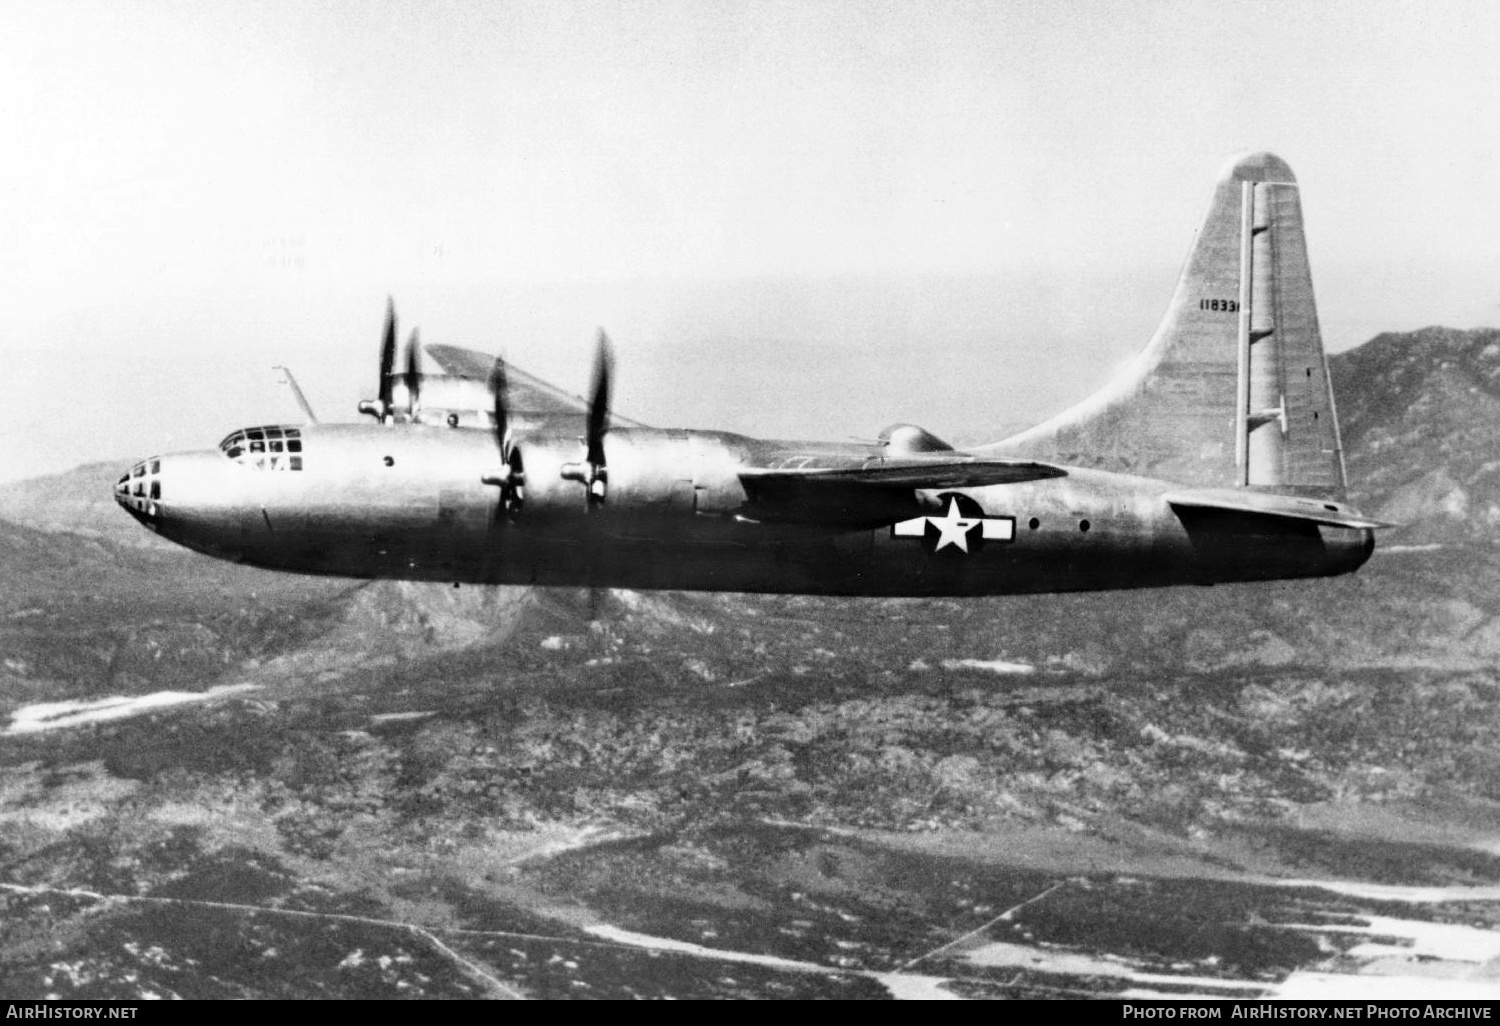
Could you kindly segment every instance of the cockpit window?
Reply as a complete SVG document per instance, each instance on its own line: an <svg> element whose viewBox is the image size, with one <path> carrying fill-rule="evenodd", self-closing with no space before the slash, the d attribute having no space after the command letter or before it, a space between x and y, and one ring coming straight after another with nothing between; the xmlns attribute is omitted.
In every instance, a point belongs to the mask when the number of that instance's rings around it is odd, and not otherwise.
<svg viewBox="0 0 1500 1026"><path fill-rule="evenodd" d="M298 471L303 470L302 457L289 455L302 452L301 430L296 427L264 426L237 431L224 438L219 447L226 457L241 464L265 470Z"/></svg>

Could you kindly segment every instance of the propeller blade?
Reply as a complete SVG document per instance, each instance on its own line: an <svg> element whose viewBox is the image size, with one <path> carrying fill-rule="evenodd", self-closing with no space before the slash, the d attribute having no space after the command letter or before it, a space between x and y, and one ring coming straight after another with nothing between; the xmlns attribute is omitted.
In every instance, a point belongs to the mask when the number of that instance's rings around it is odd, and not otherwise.
<svg viewBox="0 0 1500 1026"><path fill-rule="evenodd" d="M406 377L409 401L409 414L414 420L420 407L420 393L422 374L421 366L422 362L420 341L418 331L414 328L407 349L407 366Z"/></svg>
<svg viewBox="0 0 1500 1026"><path fill-rule="evenodd" d="M394 369L396 350L396 317L393 298L389 296L379 361L379 378L377 384L377 398L373 400L361 400L358 406L359 413L372 415L380 423L389 423L393 418Z"/></svg>
<svg viewBox="0 0 1500 1026"><path fill-rule="evenodd" d="M563 480L577 481L586 487L586 510L593 512L605 503L608 490L608 469L605 462L604 439L609 427L613 363L611 344L605 331L599 330L589 405L586 420L586 462L565 464L559 469Z"/></svg>
<svg viewBox="0 0 1500 1026"><path fill-rule="evenodd" d="M613 362L612 346L606 333L601 327L598 336L589 409L587 420L587 462L601 468L605 463L603 440L609 428L609 410L612 384Z"/></svg>
<svg viewBox="0 0 1500 1026"><path fill-rule="evenodd" d="M496 356L491 372L489 382L494 404L495 437L503 461L508 461L510 444L508 417L508 383L503 358Z"/></svg>
<svg viewBox="0 0 1500 1026"><path fill-rule="evenodd" d="M525 474L520 451L513 443L508 414L508 380L503 359L497 355L490 374L489 383L494 403L495 435L501 463L499 470L485 475L482 480L487 484L498 485L500 490L496 511L496 517L514 518L520 512L525 502Z"/></svg>
<svg viewBox="0 0 1500 1026"><path fill-rule="evenodd" d="M393 298L388 296L388 307L380 356L380 366L378 386L378 398L383 411L382 415L388 415L393 401L393 375L395 368L397 337L397 324Z"/></svg>

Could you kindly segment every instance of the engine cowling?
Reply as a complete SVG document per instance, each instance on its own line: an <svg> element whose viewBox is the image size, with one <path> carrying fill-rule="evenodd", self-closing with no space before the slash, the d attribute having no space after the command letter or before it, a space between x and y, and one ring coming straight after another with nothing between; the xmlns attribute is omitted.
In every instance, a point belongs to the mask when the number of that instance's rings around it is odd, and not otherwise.
<svg viewBox="0 0 1500 1026"><path fill-rule="evenodd" d="M593 511L610 518L677 512L728 512L741 507L746 497L735 470L742 464L731 442L723 436L705 433L621 430L608 433L605 443L608 485L604 501ZM586 446L577 436L531 435L519 440L514 448L525 473L525 498L516 517L529 523L591 514L586 482L579 480L579 468L585 466Z"/></svg>

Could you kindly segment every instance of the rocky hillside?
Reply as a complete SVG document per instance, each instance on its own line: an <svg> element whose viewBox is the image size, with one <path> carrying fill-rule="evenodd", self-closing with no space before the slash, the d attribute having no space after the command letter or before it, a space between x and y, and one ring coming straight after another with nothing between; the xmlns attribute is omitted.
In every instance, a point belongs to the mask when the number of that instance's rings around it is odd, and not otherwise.
<svg viewBox="0 0 1500 1026"><path fill-rule="evenodd" d="M328 580L257 571L182 551L120 544L152 537L112 507L110 464L11 487L0 526L0 944L0 974L17 994L91 997L472 996L501 981L536 996L839 996L919 957L972 992L1028 996L1122 991L1121 965L1273 984L1298 966L1337 967L1352 917L1392 909L1335 898L1332 940L1310 938L1307 887L1259 898L1224 876L1363 879L1428 887L1500 882L1500 547L1485 544L1498 333L1431 332L1383 337L1334 361L1359 502L1414 527L1391 536L1361 573L1332 580L1037 597L900 600L470 587ZM605 944L605 928L838 969L761 980L762 965L683 962ZM1500 904L1470 901L1412 911L1422 930L1461 924L1471 938L1500 920ZM929 958L988 923L1017 968ZM1412 965L1422 950L1392 947L1391 964ZM1037 968L1061 952L1070 970Z"/></svg>
<svg viewBox="0 0 1500 1026"><path fill-rule="evenodd" d="M114 500L113 487L119 476L131 466L132 460L122 459L86 464L61 473L11 483L0 489L0 518L48 532L64 531L97 539L105 539L131 547L164 549L175 548L125 515Z"/></svg>
<svg viewBox="0 0 1500 1026"><path fill-rule="evenodd" d="M1404 525L1398 540L1487 540L1500 524L1500 330L1487 328L1468 331L1433 327L1410 333L1383 333L1359 348L1334 356L1330 362L1353 499L1371 513Z"/></svg>

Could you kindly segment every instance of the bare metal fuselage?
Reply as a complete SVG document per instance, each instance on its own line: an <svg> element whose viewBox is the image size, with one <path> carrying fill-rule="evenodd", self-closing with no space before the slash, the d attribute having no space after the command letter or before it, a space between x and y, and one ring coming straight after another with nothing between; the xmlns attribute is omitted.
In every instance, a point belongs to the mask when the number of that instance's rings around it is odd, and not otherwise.
<svg viewBox="0 0 1500 1026"><path fill-rule="evenodd" d="M584 488L560 471L582 451L572 434L554 431L527 445L525 506L512 517L500 511L498 489L482 479L499 464L493 431L422 424L347 425L301 427L303 454L297 471L263 469L213 451L161 456L155 472L126 488L121 503L152 530L191 549L256 566L312 574L483 583L896 596L1021 594L1328 576L1356 570L1373 550L1373 532L1222 511L1187 512L1166 502L1170 482L1073 467L1062 477L977 488L907 492L877 526L777 522L763 517L741 483L741 470L792 460L869 456L868 446L768 442L726 433L635 428L608 435L609 500L590 509ZM945 533L917 518L939 519L960 495L970 517ZM917 530L898 531L891 522L903 518ZM980 520L993 521L994 531L977 529Z"/></svg>
<svg viewBox="0 0 1500 1026"><path fill-rule="evenodd" d="M601 330L590 398L573 397L492 357L447 346L424 351L413 334L400 373L394 305L388 306L380 359L379 398L360 405L378 424L247 428L226 438L219 451L170 455L138 464L115 487L118 501L153 531L204 553L272 569L317 574L464 582L892 596L1040 593L1331 576L1356 570L1371 554L1376 521L1347 507L1343 450L1315 306L1297 180L1285 160L1265 152L1239 155L1223 169L1163 320L1146 347L1099 392L1034 428L991 445L960 451L912 424L895 424L871 445L787 443L714 432L651 429L620 421L610 410L613 355Z"/></svg>

